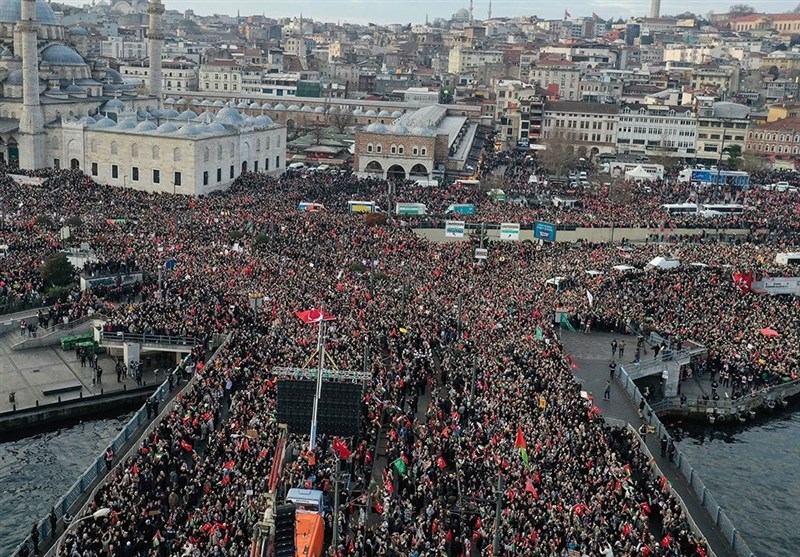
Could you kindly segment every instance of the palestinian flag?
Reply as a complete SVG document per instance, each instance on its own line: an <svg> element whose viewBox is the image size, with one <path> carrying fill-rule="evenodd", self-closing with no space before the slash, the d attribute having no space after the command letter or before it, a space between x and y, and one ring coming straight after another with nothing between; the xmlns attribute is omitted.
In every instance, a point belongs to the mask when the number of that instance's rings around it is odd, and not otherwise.
<svg viewBox="0 0 800 557"><path fill-rule="evenodd" d="M530 468L527 451L527 447L521 427L518 427L514 448L519 450L520 455L524 464L527 469L531 469Z"/></svg>

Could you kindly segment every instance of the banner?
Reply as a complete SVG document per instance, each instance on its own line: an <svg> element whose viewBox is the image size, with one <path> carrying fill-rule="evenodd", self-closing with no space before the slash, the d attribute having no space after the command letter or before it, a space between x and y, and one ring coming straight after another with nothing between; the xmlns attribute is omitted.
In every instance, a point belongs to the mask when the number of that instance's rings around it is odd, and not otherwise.
<svg viewBox="0 0 800 557"><path fill-rule="evenodd" d="M554 242L556 238L556 227L554 224L536 221L534 225L534 237L538 239Z"/></svg>
<svg viewBox="0 0 800 557"><path fill-rule="evenodd" d="M453 221L447 220L445 227L445 237L454 238L463 238L465 233L465 225L464 221Z"/></svg>
<svg viewBox="0 0 800 557"><path fill-rule="evenodd" d="M501 223L500 228L500 240L518 241L520 232L520 223Z"/></svg>

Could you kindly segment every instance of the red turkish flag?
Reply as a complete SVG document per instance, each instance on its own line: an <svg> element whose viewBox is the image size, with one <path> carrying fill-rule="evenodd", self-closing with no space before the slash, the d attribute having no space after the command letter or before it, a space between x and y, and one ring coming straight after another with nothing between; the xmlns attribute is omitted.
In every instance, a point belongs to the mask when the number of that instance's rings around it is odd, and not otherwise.
<svg viewBox="0 0 800 557"><path fill-rule="evenodd" d="M320 309L313 308L309 310L295 312L296 316L304 322L308 324L317 323L324 321L331 321L336 319L334 316Z"/></svg>

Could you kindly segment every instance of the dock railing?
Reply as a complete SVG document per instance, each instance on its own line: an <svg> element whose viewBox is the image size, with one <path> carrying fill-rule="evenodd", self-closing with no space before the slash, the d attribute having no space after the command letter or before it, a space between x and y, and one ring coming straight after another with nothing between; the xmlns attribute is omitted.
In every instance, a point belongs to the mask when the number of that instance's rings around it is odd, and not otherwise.
<svg viewBox="0 0 800 557"><path fill-rule="evenodd" d="M103 451L83 473L62 497L53 506L58 520L68 513L88 490L93 489L92 494L86 501L92 500L96 492L105 482L95 485L96 480L107 475L106 459ZM149 420L147 416L147 408L145 404L134 415L113 441L109 445L115 453L115 467L125 462L128 455L138 447L134 444L124 456L118 453L136 433L141 425ZM170 389L169 382L171 376L179 378L181 373L181 368L179 364L172 373L166 376L164 381L151 396L157 399L161 403L168 397ZM137 439L149 434L173 408L177 398L173 398L171 402L163 406L161 410L145 431L137 435ZM52 532L48 515L37 523L37 527L39 534L40 545L51 542ZM18 557L23 546L30 545L31 537L29 534L24 541L18 545L12 553L12 557ZM212 364L230 337L228 336L219 346L206 365ZM47 553L40 553L47 557L53 557L58 543L54 543ZM181 390L188 389L194 382L197 376L193 375ZM72 515L79 519L80 513L86 506L86 502Z"/></svg>
<svg viewBox="0 0 800 557"><path fill-rule="evenodd" d="M711 518L738 557L756 557L721 506L717 502L706 487L699 474L691 465L689 461L675 443L665 426L661 422L647 401L645 400L644 414L649 425L654 427L656 435L661 440L665 435L675 448L674 463L709 514ZM643 396L634 382L627 373L624 364L619 366L617 377L623 387L637 405L642 400Z"/></svg>

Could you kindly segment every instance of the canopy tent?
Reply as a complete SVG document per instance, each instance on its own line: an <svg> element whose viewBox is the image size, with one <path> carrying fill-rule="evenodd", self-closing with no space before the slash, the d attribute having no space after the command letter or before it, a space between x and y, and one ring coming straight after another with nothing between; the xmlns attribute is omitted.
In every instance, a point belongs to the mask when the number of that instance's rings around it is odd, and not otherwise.
<svg viewBox="0 0 800 557"><path fill-rule="evenodd" d="M771 328L762 328L758 331L766 337L771 338L776 338L781 336L778 332Z"/></svg>
<svg viewBox="0 0 800 557"><path fill-rule="evenodd" d="M612 268L618 271L627 272L627 271L636 270L636 268L632 266L628 265L616 265Z"/></svg>
<svg viewBox="0 0 800 557"><path fill-rule="evenodd" d="M660 269L669 269L676 268L680 266L680 260L676 258L668 258L660 256L657 256L650 261L645 268L648 270L657 268Z"/></svg>
<svg viewBox="0 0 800 557"><path fill-rule="evenodd" d="M604 273L598 270L587 270L586 273L591 276L598 276L603 274Z"/></svg>
<svg viewBox="0 0 800 557"><path fill-rule="evenodd" d="M558 286L561 282L566 280L566 277L561 276L557 276L546 280L545 283L546 284Z"/></svg>
<svg viewBox="0 0 800 557"><path fill-rule="evenodd" d="M690 266L702 268L705 268L710 267L706 264L701 262L694 262L690 263Z"/></svg>
<svg viewBox="0 0 800 557"><path fill-rule="evenodd" d="M650 174L640 165L635 168L625 173L625 177L628 179L637 180L644 180L651 181L656 178Z"/></svg>

